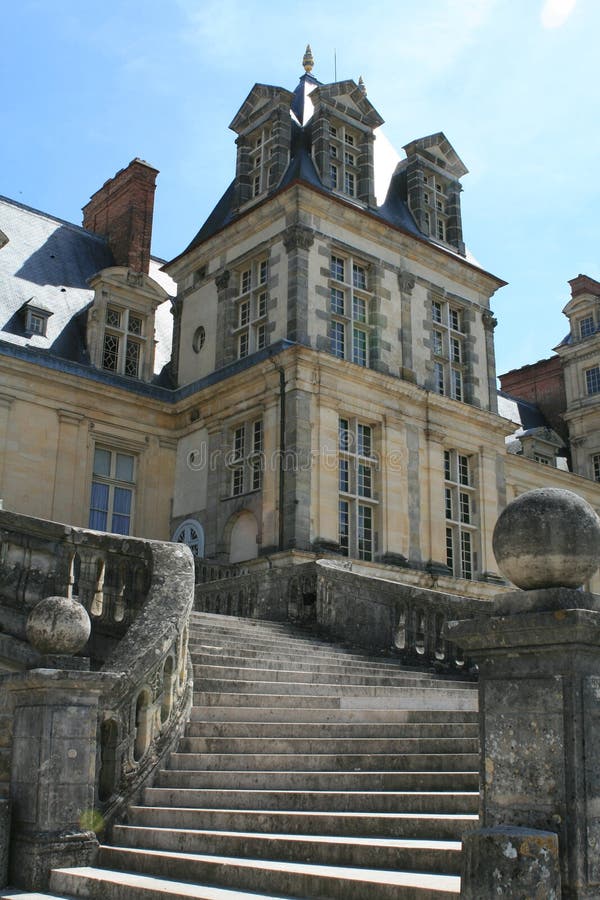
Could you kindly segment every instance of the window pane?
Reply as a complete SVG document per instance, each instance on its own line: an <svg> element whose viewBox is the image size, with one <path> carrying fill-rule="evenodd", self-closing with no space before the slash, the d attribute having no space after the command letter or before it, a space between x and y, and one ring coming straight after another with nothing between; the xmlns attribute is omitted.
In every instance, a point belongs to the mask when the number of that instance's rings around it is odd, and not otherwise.
<svg viewBox="0 0 600 900"><path fill-rule="evenodd" d="M367 333L361 329L353 328L353 362L362 366L367 366Z"/></svg>
<svg viewBox="0 0 600 900"><path fill-rule="evenodd" d="M112 327L120 328L121 324L121 313L119 310L109 307L108 307L106 311L106 324Z"/></svg>
<svg viewBox="0 0 600 900"><path fill-rule="evenodd" d="M353 264L353 283L354 287L365 291L367 287L366 268L357 264Z"/></svg>
<svg viewBox="0 0 600 900"><path fill-rule="evenodd" d="M595 367L586 371L586 385L588 394L592 394L600 392L600 367Z"/></svg>
<svg viewBox="0 0 600 900"><path fill-rule="evenodd" d="M336 256L332 256L331 259L330 272L331 278L343 282L344 280L344 259Z"/></svg>
<svg viewBox="0 0 600 900"><path fill-rule="evenodd" d="M349 552L349 501L339 500L339 538L340 550L342 554L347 556Z"/></svg>
<svg viewBox="0 0 600 900"><path fill-rule="evenodd" d="M331 288L331 312L337 315L345 315L345 298L344 291L337 288Z"/></svg>
<svg viewBox="0 0 600 900"><path fill-rule="evenodd" d="M132 491L128 489L118 487L114 487L114 494L113 513L123 515L129 517L131 511Z"/></svg>
<svg viewBox="0 0 600 900"><path fill-rule="evenodd" d="M353 298L353 318L357 321L363 323L367 323L367 305L365 299L355 296Z"/></svg>
<svg viewBox="0 0 600 900"><path fill-rule="evenodd" d="M369 498L372 496L372 471L371 467L361 463L358 468L358 495Z"/></svg>
<svg viewBox="0 0 600 900"><path fill-rule="evenodd" d="M116 479L120 481L133 482L133 476L134 460L133 456L119 453L116 453L116 470L115 475Z"/></svg>
<svg viewBox="0 0 600 900"><path fill-rule="evenodd" d="M339 439L340 449L345 451L349 450L350 440L349 423L347 419L340 418L339 423Z"/></svg>
<svg viewBox="0 0 600 900"><path fill-rule="evenodd" d="M108 499L109 497L109 486L98 482L93 482L92 487L90 507L89 527L95 530L105 531L107 527Z"/></svg>
<svg viewBox="0 0 600 900"><path fill-rule="evenodd" d="M371 430L370 426L359 423L357 429L357 434L358 442L357 451L359 455L370 457L372 455L371 434Z"/></svg>
<svg viewBox="0 0 600 900"><path fill-rule="evenodd" d="M137 377L139 374L139 368L141 356L141 346L138 342L131 340L127 340L126 345L125 365L124 374L130 377Z"/></svg>
<svg viewBox="0 0 600 900"><path fill-rule="evenodd" d="M103 348L103 359L102 364L103 368L112 371L117 371L120 339L117 336L109 334L105 334Z"/></svg>
<svg viewBox="0 0 600 900"><path fill-rule="evenodd" d="M111 454L108 450L96 447L94 454L94 460L93 473L99 475L110 476Z"/></svg>
<svg viewBox="0 0 600 900"><path fill-rule="evenodd" d="M331 352L336 356L340 358L345 358L345 332L343 323L337 322L331 322L331 336L330 340L331 348Z"/></svg>
<svg viewBox="0 0 600 900"><path fill-rule="evenodd" d="M359 505L358 510L358 554L360 559L370 560L372 557L373 541L372 528L372 510L370 507Z"/></svg>
<svg viewBox="0 0 600 900"><path fill-rule="evenodd" d="M339 490L345 492L349 492L349 464L348 460L342 459L339 462Z"/></svg>
<svg viewBox="0 0 600 900"><path fill-rule="evenodd" d="M140 317L136 316L130 314L128 322L128 331L132 334L138 335L142 336L142 320Z"/></svg>

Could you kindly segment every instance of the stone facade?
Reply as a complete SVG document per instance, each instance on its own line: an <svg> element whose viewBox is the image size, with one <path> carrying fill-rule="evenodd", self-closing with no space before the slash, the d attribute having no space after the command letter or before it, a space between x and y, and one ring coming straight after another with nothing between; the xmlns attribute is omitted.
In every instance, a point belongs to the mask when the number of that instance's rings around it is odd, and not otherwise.
<svg viewBox="0 0 600 900"><path fill-rule="evenodd" d="M384 197L374 197L378 131L383 120L360 85L347 81L325 86L306 73L295 91L259 84L254 87L232 121L238 150L234 181L187 248L162 269L149 255L149 227L156 171L138 159L105 184L86 207L83 230L6 202L2 207L0 273L12 290L28 288L0 332L0 494L6 508L84 526L190 542L195 552L217 566L286 553L332 554L453 581L457 593L487 595L488 586L500 580L491 549L491 528L507 501L523 491L549 484L570 488L600 508L600 487L593 481L600 456L594 397L575 399L573 385L585 370L573 362L567 386L575 474L506 453L505 439L515 427L498 413L491 302L503 281L474 263L465 248L460 209L460 182L467 170L442 132L409 142ZM45 276L55 293L24 277L33 265L20 231L46 228L45 247L88 260L83 284L65 270ZM576 279L571 316L580 317L595 303L594 286ZM587 336L559 350L566 360L596 346ZM173 337L168 363L162 355L163 336Z"/></svg>

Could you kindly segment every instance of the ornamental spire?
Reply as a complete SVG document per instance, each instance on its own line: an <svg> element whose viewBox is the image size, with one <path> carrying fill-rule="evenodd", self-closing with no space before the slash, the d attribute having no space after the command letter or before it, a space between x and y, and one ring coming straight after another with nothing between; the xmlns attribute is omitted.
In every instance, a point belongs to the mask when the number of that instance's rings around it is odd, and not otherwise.
<svg viewBox="0 0 600 900"><path fill-rule="evenodd" d="M311 49L310 44L307 44L305 53L303 57L302 64L307 74L310 74L314 66L314 60Z"/></svg>
<svg viewBox="0 0 600 900"><path fill-rule="evenodd" d="M358 87L362 94L366 96L367 95L367 91L362 75L360 75L358 81Z"/></svg>

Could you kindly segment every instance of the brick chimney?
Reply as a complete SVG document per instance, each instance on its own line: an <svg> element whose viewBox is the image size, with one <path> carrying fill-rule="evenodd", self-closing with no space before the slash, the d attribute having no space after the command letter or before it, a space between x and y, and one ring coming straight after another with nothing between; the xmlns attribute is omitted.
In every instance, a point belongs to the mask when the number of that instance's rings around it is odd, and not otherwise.
<svg viewBox="0 0 600 900"><path fill-rule="evenodd" d="M136 158L103 185L83 208L83 228L106 237L115 260L115 265L125 266L138 273L148 273L150 256L154 199L157 170L141 159Z"/></svg>

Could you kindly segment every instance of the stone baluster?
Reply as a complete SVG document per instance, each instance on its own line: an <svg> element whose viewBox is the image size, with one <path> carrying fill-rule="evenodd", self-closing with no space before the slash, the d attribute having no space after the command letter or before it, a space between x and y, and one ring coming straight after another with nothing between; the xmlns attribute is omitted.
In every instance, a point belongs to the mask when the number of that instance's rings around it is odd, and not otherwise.
<svg viewBox="0 0 600 900"><path fill-rule="evenodd" d="M494 551L501 573L520 589L498 595L490 606L490 615L447 624L446 637L466 649L479 668L481 763L480 829L464 837L462 897L474 900L489 898L596 898L600 896L600 604L600 596L582 590L582 585L594 574L600 562L600 520L592 508L574 492L547 488L524 493L506 508L498 520L493 537Z"/></svg>

